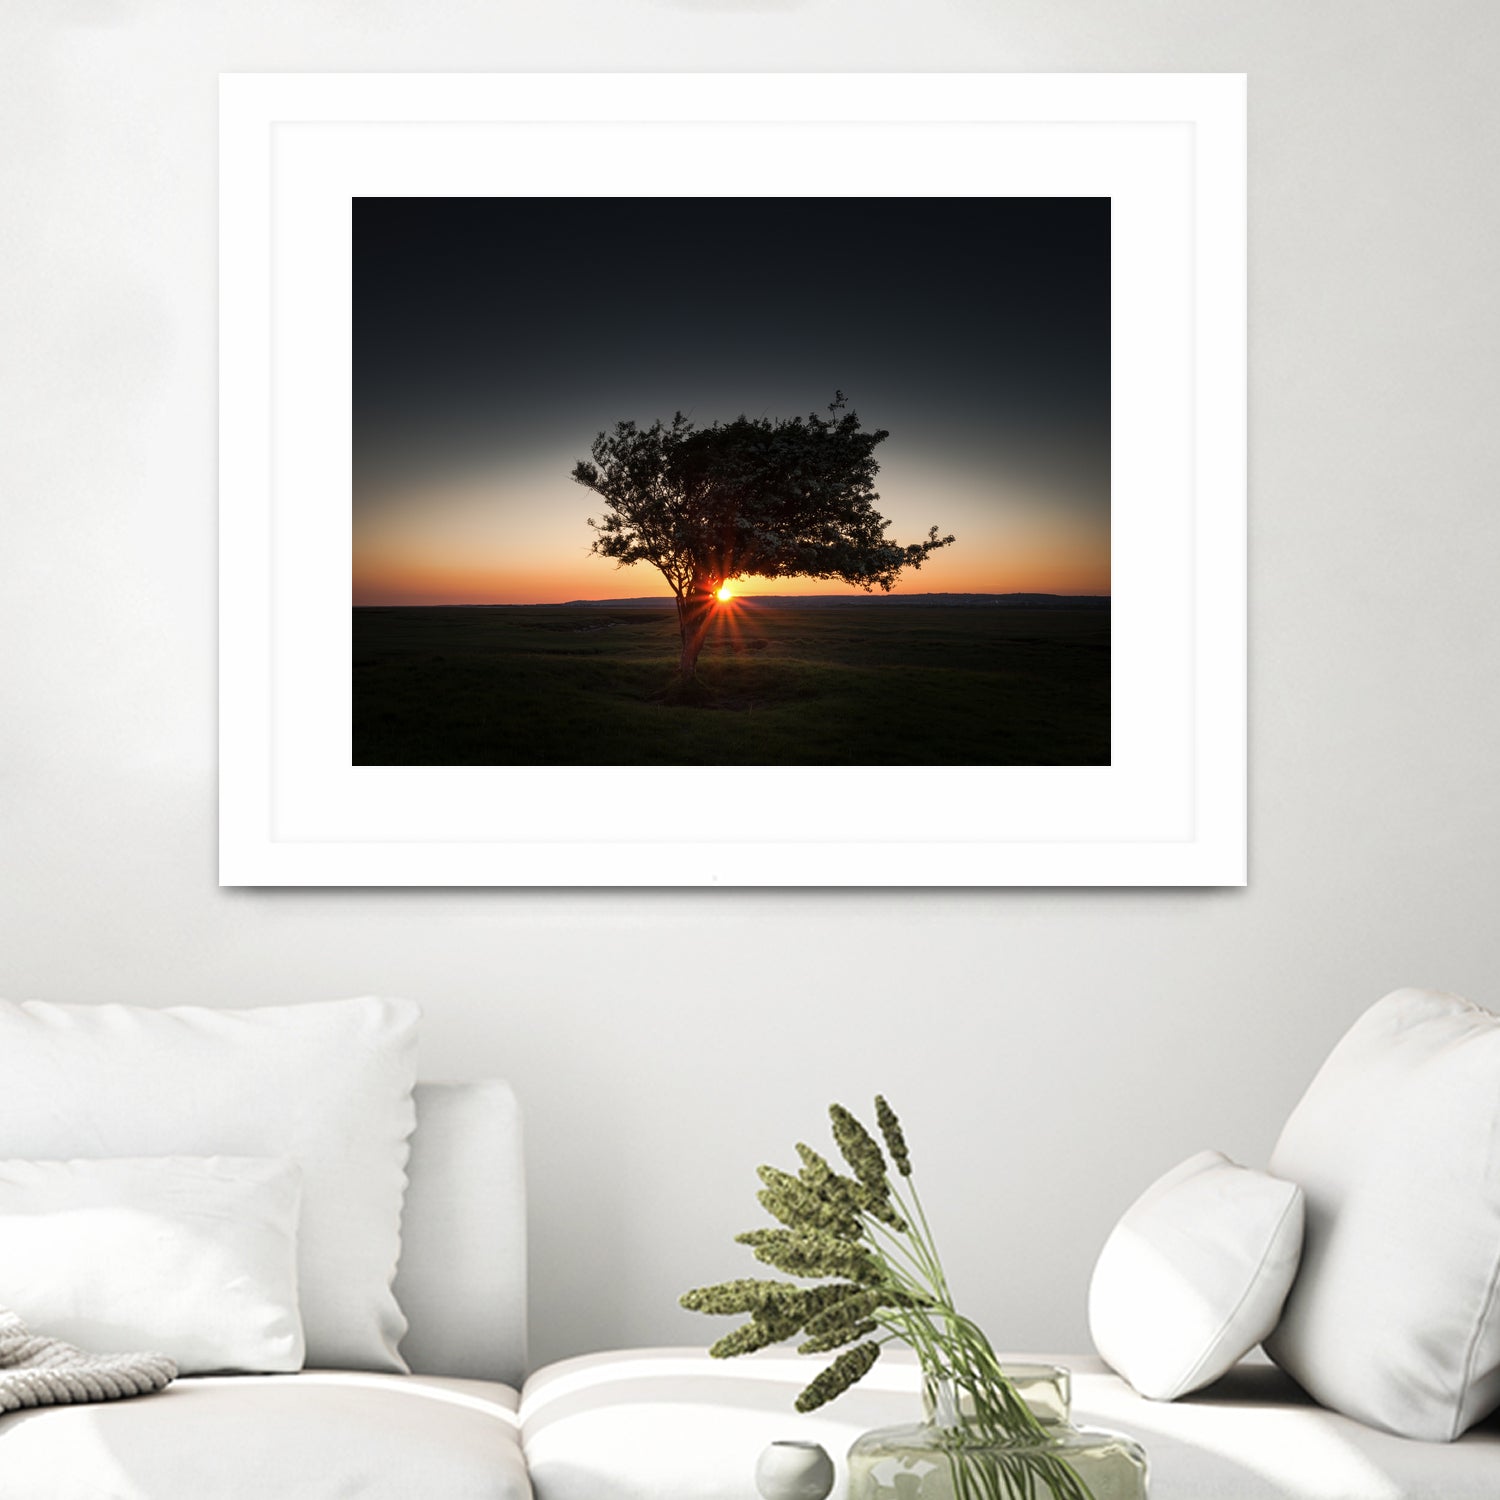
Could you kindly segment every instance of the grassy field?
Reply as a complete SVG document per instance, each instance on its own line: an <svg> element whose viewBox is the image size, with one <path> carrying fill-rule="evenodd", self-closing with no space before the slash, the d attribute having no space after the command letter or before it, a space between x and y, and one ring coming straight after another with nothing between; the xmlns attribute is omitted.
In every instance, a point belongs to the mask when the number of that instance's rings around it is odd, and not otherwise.
<svg viewBox="0 0 1500 1500"><path fill-rule="evenodd" d="M670 609L545 606L509 608L363 608L353 611L353 760L355 764L852 764L1109 764L1110 610L907 606L885 602L808 608L762 606L739 599L722 611L698 664L709 706L676 708L660 701L680 651L675 616Z"/></svg>

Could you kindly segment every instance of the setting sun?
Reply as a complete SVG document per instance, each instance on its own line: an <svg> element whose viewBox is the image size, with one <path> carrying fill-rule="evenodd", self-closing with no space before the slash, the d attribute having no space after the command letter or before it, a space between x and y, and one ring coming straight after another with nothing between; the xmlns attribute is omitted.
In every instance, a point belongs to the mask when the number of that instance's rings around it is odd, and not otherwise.
<svg viewBox="0 0 1500 1500"><path fill-rule="evenodd" d="M717 592L717 597L720 602L728 602L733 596L733 592L729 583L725 582Z"/></svg>

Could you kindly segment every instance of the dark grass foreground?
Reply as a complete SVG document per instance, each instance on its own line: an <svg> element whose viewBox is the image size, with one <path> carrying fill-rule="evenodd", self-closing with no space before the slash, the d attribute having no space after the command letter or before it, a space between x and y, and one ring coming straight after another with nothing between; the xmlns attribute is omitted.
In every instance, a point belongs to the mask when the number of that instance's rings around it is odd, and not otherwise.
<svg viewBox="0 0 1500 1500"><path fill-rule="evenodd" d="M363 608L354 610L353 755L354 764L742 764L1109 764L1110 618L1108 608L905 607L888 602L804 609L738 600L720 612L699 662L699 682L687 697L669 690L681 651L675 615L665 609L550 606L495 608Z"/></svg>

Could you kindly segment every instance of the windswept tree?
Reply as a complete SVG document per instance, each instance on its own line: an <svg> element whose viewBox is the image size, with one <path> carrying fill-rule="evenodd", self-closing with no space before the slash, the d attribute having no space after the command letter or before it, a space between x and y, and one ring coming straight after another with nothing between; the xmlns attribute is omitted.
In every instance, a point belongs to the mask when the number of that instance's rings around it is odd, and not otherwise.
<svg viewBox="0 0 1500 1500"><path fill-rule="evenodd" d="M745 418L700 429L679 412L668 425L659 420L646 429L625 421L595 438L591 461L578 462L571 477L605 500L603 519L587 521L596 533L591 551L627 566L643 561L656 567L673 587L681 637L681 678L692 681L720 588L739 577L836 579L863 589L889 591L904 568L918 569L930 553L955 541L933 527L923 542L901 546L885 537L890 524L875 508L876 447L889 435L885 430L865 431L838 391L826 417Z"/></svg>

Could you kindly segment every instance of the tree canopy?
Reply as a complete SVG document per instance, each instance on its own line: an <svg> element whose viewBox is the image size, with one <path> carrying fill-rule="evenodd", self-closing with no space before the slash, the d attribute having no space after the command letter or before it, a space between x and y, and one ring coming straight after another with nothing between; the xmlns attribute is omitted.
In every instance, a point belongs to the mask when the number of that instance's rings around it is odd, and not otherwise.
<svg viewBox="0 0 1500 1500"><path fill-rule="evenodd" d="M571 477L607 502L601 519L587 522L596 532L591 551L625 566L644 561L660 569L676 596L684 646L683 675L691 677L713 594L728 580L748 576L771 578L800 576L889 591L904 568L919 568L932 551L954 543L933 525L924 541L902 546L885 536L890 524L875 508L876 447L890 435L884 430L865 430L839 391L825 416L740 418L699 428L681 413L645 428L626 420L594 439L591 461L579 461Z"/></svg>

